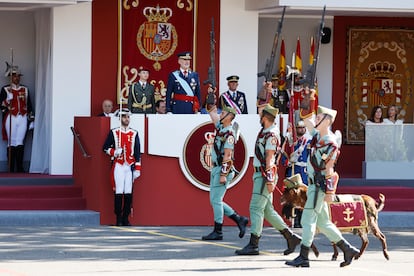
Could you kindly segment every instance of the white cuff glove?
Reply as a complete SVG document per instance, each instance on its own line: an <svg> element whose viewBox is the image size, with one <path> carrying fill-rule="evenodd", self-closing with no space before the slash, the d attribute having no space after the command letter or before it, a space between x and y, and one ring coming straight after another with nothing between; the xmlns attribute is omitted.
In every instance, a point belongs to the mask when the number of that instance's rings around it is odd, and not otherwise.
<svg viewBox="0 0 414 276"><path fill-rule="evenodd" d="M117 148L114 152L114 156L117 157L121 155L123 151L123 149L121 148Z"/></svg>
<svg viewBox="0 0 414 276"><path fill-rule="evenodd" d="M133 180L136 180L140 175L140 171L138 170L134 170L133 173Z"/></svg>
<svg viewBox="0 0 414 276"><path fill-rule="evenodd" d="M7 95L7 101L11 101L13 98L13 94L8 92Z"/></svg>

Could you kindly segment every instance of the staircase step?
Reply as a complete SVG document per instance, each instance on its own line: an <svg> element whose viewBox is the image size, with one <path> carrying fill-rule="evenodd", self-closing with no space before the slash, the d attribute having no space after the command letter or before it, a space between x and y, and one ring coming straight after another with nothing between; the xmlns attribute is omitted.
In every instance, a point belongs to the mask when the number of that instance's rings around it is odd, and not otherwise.
<svg viewBox="0 0 414 276"><path fill-rule="evenodd" d="M78 197L82 197L82 188L80 187L61 185L52 185L44 186L38 185L40 186L0 186L0 199L5 198L49 198L51 197L55 198Z"/></svg>
<svg viewBox="0 0 414 276"><path fill-rule="evenodd" d="M62 210L58 211L0 211L0 226L100 226L100 216L99 212L92 211L86 210L79 211L67 210Z"/></svg>
<svg viewBox="0 0 414 276"><path fill-rule="evenodd" d="M0 210L84 210L86 207L86 203L85 199L78 197L73 198L36 198L32 199L20 198L0 199Z"/></svg>
<svg viewBox="0 0 414 276"><path fill-rule="evenodd" d="M414 198L414 188L409 187L405 187L387 186L389 187L381 186L339 186L336 193L345 194L364 194L369 195L377 200L379 193L384 194L386 198L405 198L407 199Z"/></svg>

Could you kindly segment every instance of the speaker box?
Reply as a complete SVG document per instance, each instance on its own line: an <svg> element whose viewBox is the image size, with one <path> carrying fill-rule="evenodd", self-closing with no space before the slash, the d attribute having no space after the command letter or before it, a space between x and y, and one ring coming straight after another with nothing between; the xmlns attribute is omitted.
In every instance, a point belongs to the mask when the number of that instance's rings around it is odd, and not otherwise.
<svg viewBox="0 0 414 276"><path fill-rule="evenodd" d="M331 35L331 29L327 27L324 27L323 30L323 34L321 38L321 42L322 44L326 44L330 43Z"/></svg>

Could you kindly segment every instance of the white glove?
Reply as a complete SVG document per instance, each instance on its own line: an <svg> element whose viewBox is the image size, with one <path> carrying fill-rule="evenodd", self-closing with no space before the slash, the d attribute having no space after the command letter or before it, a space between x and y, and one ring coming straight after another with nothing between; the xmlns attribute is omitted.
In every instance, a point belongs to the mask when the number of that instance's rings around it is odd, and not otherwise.
<svg viewBox="0 0 414 276"><path fill-rule="evenodd" d="M7 101L11 101L13 98L13 94L8 92L7 95Z"/></svg>
<svg viewBox="0 0 414 276"><path fill-rule="evenodd" d="M133 180L136 180L140 175L140 171L138 170L134 170L133 173Z"/></svg>
<svg viewBox="0 0 414 276"><path fill-rule="evenodd" d="M121 148L117 148L114 152L114 156L117 157L121 155L123 151L123 149Z"/></svg>

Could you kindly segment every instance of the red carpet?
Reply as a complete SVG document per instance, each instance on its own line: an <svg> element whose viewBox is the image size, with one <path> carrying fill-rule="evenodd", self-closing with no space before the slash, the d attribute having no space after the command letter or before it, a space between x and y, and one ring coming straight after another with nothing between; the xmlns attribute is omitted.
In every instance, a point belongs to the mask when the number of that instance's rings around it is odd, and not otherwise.
<svg viewBox="0 0 414 276"><path fill-rule="evenodd" d="M86 206L86 202L82 195L82 188L73 186L73 180L71 176L54 176L30 174L6 174L4 173L0 175L0 210L85 210Z"/></svg>
<svg viewBox="0 0 414 276"><path fill-rule="evenodd" d="M368 195L372 197L378 201L379 192L380 193L384 194L386 198L385 201L385 206L383 211L414 211L414 188L409 187L383 186L343 186L339 185L337 192L339 194L364 194Z"/></svg>

